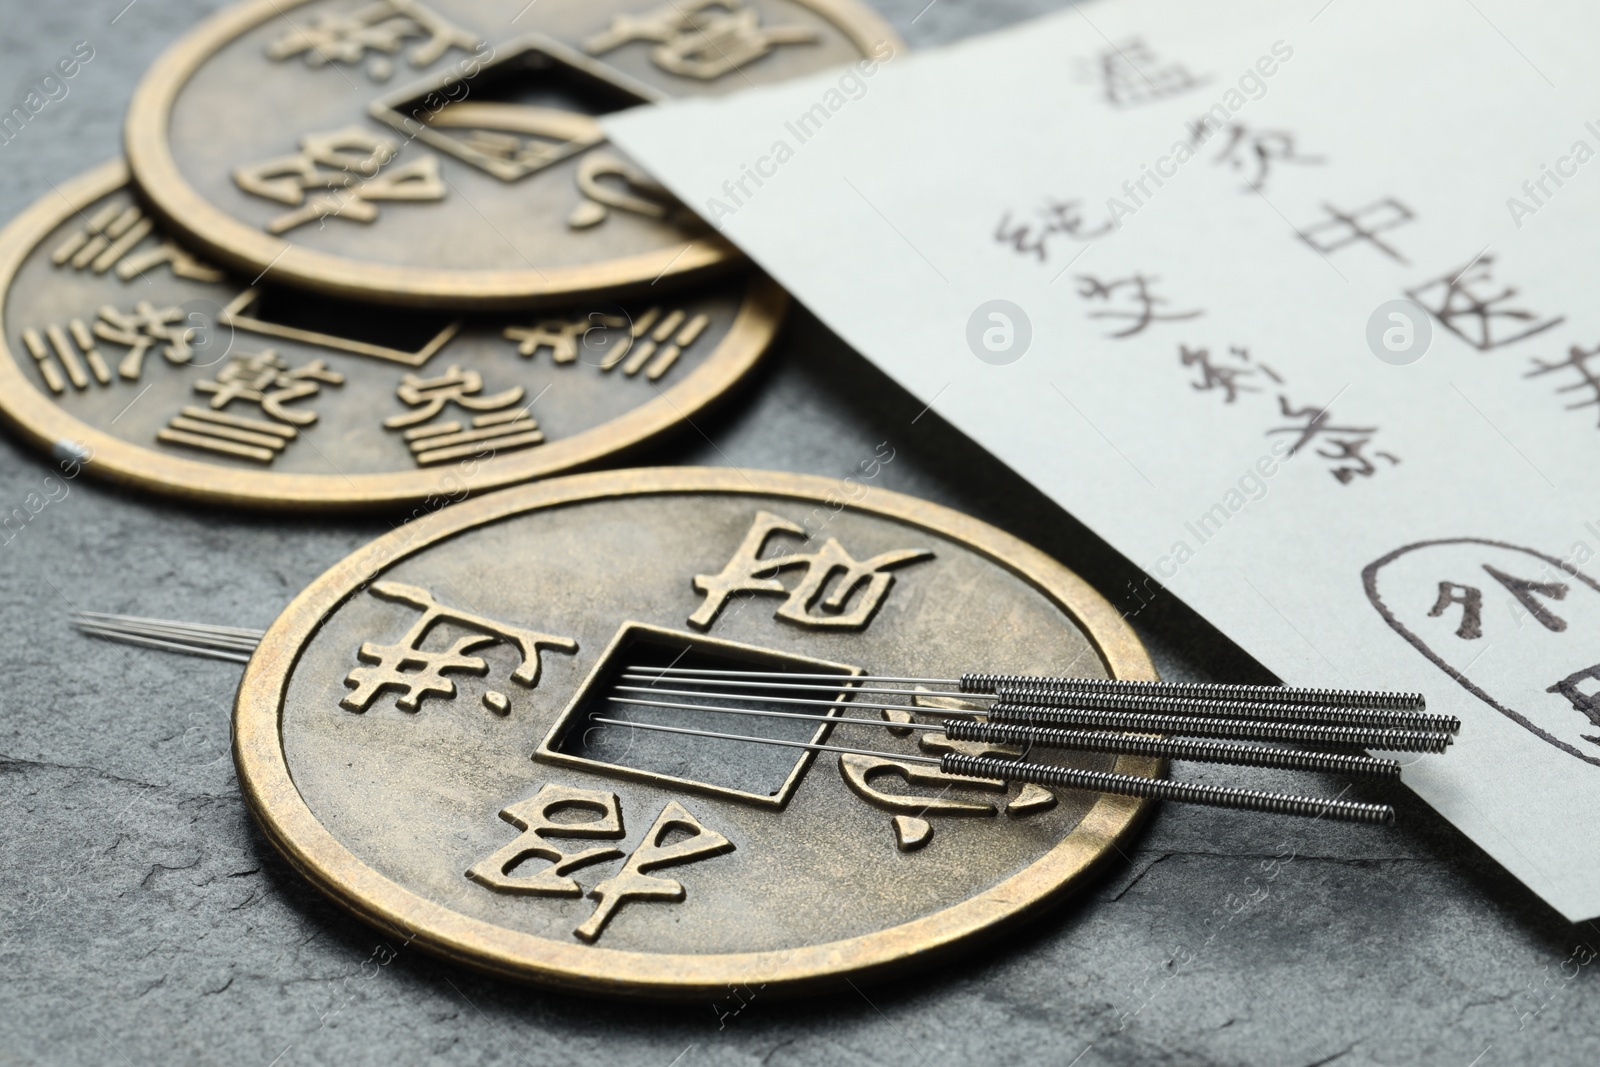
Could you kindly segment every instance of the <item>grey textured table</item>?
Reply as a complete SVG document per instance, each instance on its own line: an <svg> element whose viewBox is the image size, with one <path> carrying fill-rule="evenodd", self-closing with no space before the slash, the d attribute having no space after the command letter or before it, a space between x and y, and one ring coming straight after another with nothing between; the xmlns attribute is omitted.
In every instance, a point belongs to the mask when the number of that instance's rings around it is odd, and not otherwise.
<svg viewBox="0 0 1600 1067"><path fill-rule="evenodd" d="M1087 889L1045 918L928 974L817 999L786 1003L760 994L721 1025L710 1004L649 1008L575 999L480 977L409 950L380 966L382 937L324 901L285 865L256 832L239 797L226 742L237 666L87 642L66 626L70 606L262 626L313 576L388 527L384 520L315 522L179 507L82 480L0 546L3 688L0 692L0 1063L146 1064L589 1063L637 1066L961 1063L1400 1064L1597 1063L1593 953L1600 931L1570 927L1400 787L1392 791L1401 822L1390 832L1168 806ZM897 452L877 483L966 510L1040 545L1131 612L1129 563L902 392L802 312L794 316L763 372L722 410L638 460L772 468L842 476L886 440ZM89 40L96 53L64 99L50 103L0 154L0 215L10 217L56 184L119 150L121 115L140 72L165 45L215 5L194 0L0 0L0 106L8 110L74 41ZM1131 618L1168 678L1266 680L1258 666L1170 596ZM881 0L878 5L915 47L931 46L1061 6L1038 0ZM0 512L10 514L52 472L43 458L0 438ZM1287 786L1287 776L1229 771L1226 777ZM1177 765L1179 775L1220 778L1205 768Z"/></svg>

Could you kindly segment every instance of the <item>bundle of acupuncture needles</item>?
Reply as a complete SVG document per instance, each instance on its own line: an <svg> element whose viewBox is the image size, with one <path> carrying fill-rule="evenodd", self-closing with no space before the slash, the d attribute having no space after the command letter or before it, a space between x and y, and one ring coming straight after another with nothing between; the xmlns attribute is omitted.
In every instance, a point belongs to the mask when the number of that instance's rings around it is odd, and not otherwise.
<svg viewBox="0 0 1600 1067"><path fill-rule="evenodd" d="M85 633L116 641L173 652L246 663L264 635L264 631L246 628L193 623L79 610L72 613L71 620L74 626Z"/></svg>
<svg viewBox="0 0 1600 1067"><path fill-rule="evenodd" d="M1356 778L1396 778L1400 762L1351 750L1443 753L1460 727L1457 718L1426 713L1422 694L1244 685L969 673L953 678L634 666L626 668L605 699L618 706L812 721L835 728L939 732L951 741L1022 747L1021 756L916 755L831 743L787 740L595 714L589 720L600 725L930 764L951 775L1352 822L1392 823L1395 811L1388 805L1086 770L1030 760L1033 751L1064 750L1145 756L1198 762L1337 773ZM80 630L109 640L245 663L263 635L260 630L80 611L72 619ZM981 710L955 710L907 702L902 698L951 698L981 706ZM899 719L853 717L846 711L901 712ZM909 722L915 714L940 719L938 723Z"/></svg>
<svg viewBox="0 0 1600 1067"><path fill-rule="evenodd" d="M1392 778L1399 776L1400 762L1338 748L1443 753L1460 725L1456 718L1427 714L1422 694L970 673L954 679L636 666L626 668L607 698L609 704L674 711L803 720L851 729L937 731L951 741L1023 747L1021 757L908 755L834 743L796 741L692 728L665 722L590 715L590 721L601 725L933 764L946 774L1352 822L1392 823L1395 811L1387 805L1085 770L1029 760L1034 750L1067 750L1137 755L1211 763L1339 773L1353 777ZM981 706L982 710L952 710L892 698L953 698ZM898 719L851 717L843 711L902 712ZM752 704L815 707L817 712L736 705L740 699ZM771 690L807 691L815 696L779 696ZM913 714L939 718L938 724L909 721ZM1330 748L1283 747L1274 741Z"/></svg>

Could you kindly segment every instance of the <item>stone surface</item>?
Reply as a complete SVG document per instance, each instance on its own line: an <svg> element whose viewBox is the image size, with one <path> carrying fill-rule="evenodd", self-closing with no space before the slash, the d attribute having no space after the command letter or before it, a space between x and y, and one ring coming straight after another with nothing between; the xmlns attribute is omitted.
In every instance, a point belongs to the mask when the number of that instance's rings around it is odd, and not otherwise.
<svg viewBox="0 0 1600 1067"><path fill-rule="evenodd" d="M66 626L70 606L263 626L305 582L389 525L383 519L316 522L170 505L80 479L18 532L0 536L0 1031L0 1063L127 1064L607 1063L635 1067L962 1063L1279 1065L1593 1063L1600 1059L1594 966L1578 966L1600 931L1569 927L1401 788L1392 791L1401 822L1389 832L1168 806L1079 898L979 951L903 979L794 1003L742 988L715 1003L649 1008L579 1000L486 979L393 944L322 900L263 843L240 801L226 745L237 666L87 642ZM1134 567L865 364L812 319L797 314L763 373L728 406L638 461L745 465L844 476L885 440L897 451L875 484L937 500L993 521L1063 559L1130 613ZM0 110L8 110L73 42L88 39L96 57L0 154L0 215L9 217L56 184L118 151L120 118L138 73L166 44L215 5L191 0L88 0L50 4L5 0L0 37ZM1262 680L1261 670L1182 605L1163 597L1131 618L1169 678ZM947 41L1062 6L1031 0L879 0L879 6L917 47ZM46 460L0 437L0 513L11 513L52 471ZM1176 766L1180 776L1312 788L1302 777Z"/></svg>

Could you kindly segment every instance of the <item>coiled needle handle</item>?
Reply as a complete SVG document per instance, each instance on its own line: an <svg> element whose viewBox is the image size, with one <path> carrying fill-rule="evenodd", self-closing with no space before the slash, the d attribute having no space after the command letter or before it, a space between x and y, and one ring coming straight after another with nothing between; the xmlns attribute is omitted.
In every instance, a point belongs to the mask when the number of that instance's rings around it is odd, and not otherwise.
<svg viewBox="0 0 1600 1067"><path fill-rule="evenodd" d="M1095 730L1076 730L952 719L942 723L944 735L951 740L1102 752L1214 763L1326 772L1373 778L1397 778L1402 770L1399 762L1392 759L1334 752L1308 751L1222 741L1150 737Z"/></svg>
<svg viewBox="0 0 1600 1067"><path fill-rule="evenodd" d="M1066 691L1116 693L1134 692L1142 695L1191 699L1224 699L1332 707L1422 710L1427 702L1421 693L1380 692L1237 684L1167 682L1120 679L1099 679L978 673L966 673L958 680L961 691L972 693L994 693L997 687L1047 687Z"/></svg>
<svg viewBox="0 0 1600 1067"><path fill-rule="evenodd" d="M1459 718L1410 710L1290 704L1271 704L1256 701L1168 697L1140 693L1083 691L1048 687L998 686L994 693L1002 702L1053 707L1208 716L1220 718L1251 719L1448 732L1457 733L1460 727Z"/></svg>
<svg viewBox="0 0 1600 1067"><path fill-rule="evenodd" d="M1041 726L1071 726L1124 731L1144 731L1195 737L1344 744L1393 751L1443 752L1452 741L1449 733L1294 723L1280 723L1125 712L1053 708L997 703L986 711L989 721Z"/></svg>
<svg viewBox="0 0 1600 1067"><path fill-rule="evenodd" d="M1274 793L1258 790L1095 771L994 758L948 754L941 758L942 772L967 777L1029 782L1040 785L1144 798L1167 800L1237 809L1368 824L1391 824L1396 814L1390 805Z"/></svg>

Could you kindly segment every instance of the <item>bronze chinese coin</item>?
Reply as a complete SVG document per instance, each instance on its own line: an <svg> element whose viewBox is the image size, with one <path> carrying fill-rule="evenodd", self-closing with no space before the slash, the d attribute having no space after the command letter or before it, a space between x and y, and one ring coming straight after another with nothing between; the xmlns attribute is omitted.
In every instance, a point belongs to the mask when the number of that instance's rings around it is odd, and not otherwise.
<svg viewBox="0 0 1600 1067"><path fill-rule="evenodd" d="M881 975L977 940L1067 894L1133 828L1145 801L949 775L917 756L1017 752L945 737L935 712L974 706L922 686L897 711L855 708L825 687L817 716L850 711L866 725L705 709L804 706L705 694L649 673L659 667L947 677L973 663L1005 670L1153 679L1149 656L1114 608L1062 565L984 522L873 485L894 451L884 444L843 481L779 473L691 468L627 470L570 476L475 498L413 522L344 559L298 596L267 632L242 679L235 710L235 756L247 801L271 842L320 889L354 913L412 945L501 974L580 991L665 998L703 997L732 1012L737 990L795 991ZM1052 751L1047 758L1072 766L1155 777L1161 763L1141 757ZM647 723L722 733L718 739L617 724Z"/></svg>
<svg viewBox="0 0 1600 1067"><path fill-rule="evenodd" d="M477 308L565 302L576 295L621 292L706 272L737 261L737 252L604 139L598 119L609 112L669 97L718 93L840 66L844 85L832 94L863 93L870 70L902 47L890 28L859 0L268 0L248 0L210 18L156 61L135 93L125 132L130 165L155 213L198 251L224 264L323 292L393 303Z"/></svg>
<svg viewBox="0 0 1600 1067"><path fill-rule="evenodd" d="M88 458L87 470L140 488L210 501L280 508L344 508L422 504L428 511L467 494L593 464L676 426L723 394L753 366L776 331L788 298L773 282L749 272L617 302L595 298L556 310L464 313L376 306L266 286L210 265L165 234L128 187L126 167L114 161L86 174L39 201L0 234L0 416L28 439L63 459Z"/></svg>

